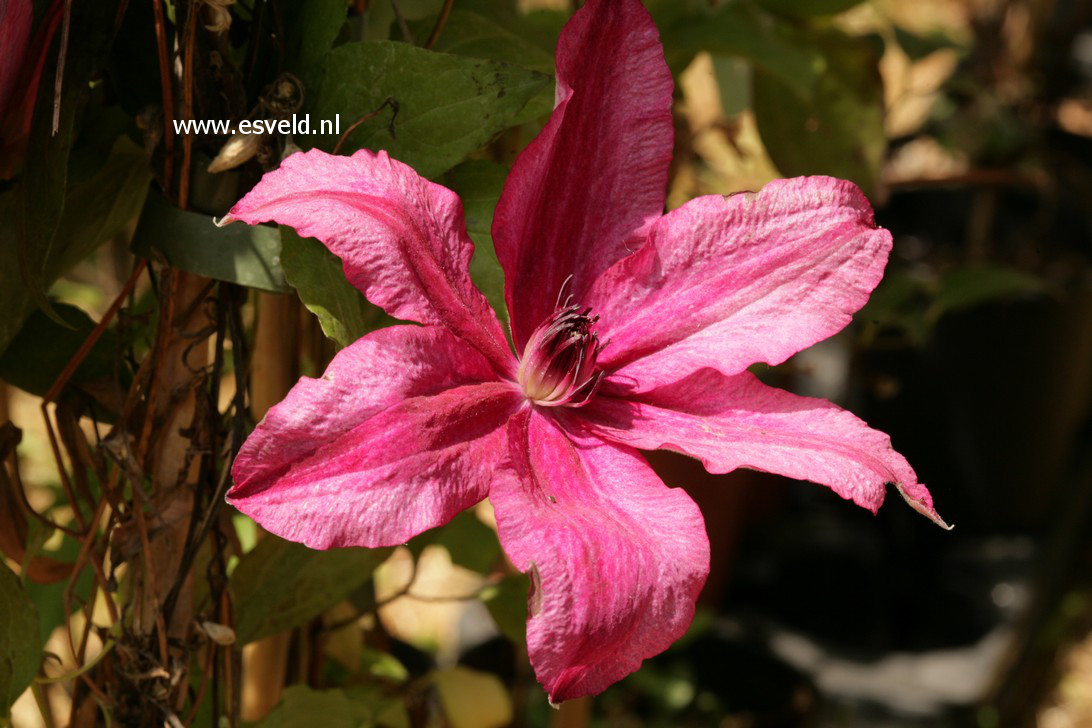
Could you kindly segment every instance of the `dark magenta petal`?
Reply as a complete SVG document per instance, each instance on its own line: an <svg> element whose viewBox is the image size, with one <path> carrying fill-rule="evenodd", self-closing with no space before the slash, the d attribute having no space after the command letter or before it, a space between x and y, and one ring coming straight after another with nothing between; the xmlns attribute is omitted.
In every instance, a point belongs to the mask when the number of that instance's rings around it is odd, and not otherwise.
<svg viewBox="0 0 1092 728"><path fill-rule="evenodd" d="M612 386L640 392L679 380L704 366L732 375L759 361L774 364L844 328L881 278L891 244L890 232L875 226L871 206L857 187L849 182L822 176L774 181L757 193L700 197L662 217L650 230L647 244L638 253L621 261L601 276L583 302L600 315L599 337L610 341L599 357L600 366L613 373L608 379Z"/></svg>
<svg viewBox="0 0 1092 728"><path fill-rule="evenodd" d="M12 93L24 62L32 26L33 8L31 0L0 0L0 116L4 116L15 102Z"/></svg>
<svg viewBox="0 0 1092 728"><path fill-rule="evenodd" d="M599 436L640 449L669 449L699 458L711 473L724 473L743 467L827 485L842 497L875 512L883 502L887 483L894 484L910 505L943 527L948 527L934 509L931 496L903 456L893 450L889 436L867 426L861 419L825 400L798 396L763 384L749 372L727 377L712 369L703 369L685 378L626 400L601 395L579 412L585 426Z"/></svg>
<svg viewBox="0 0 1092 728"><path fill-rule="evenodd" d="M396 318L428 324L442 324L490 358L498 371L514 374L514 358L491 306L472 283L467 269L475 248L467 233L462 205L456 194L419 176L411 167L389 158L385 152L359 151L351 157L333 156L316 149L287 157L278 169L268 173L231 211L229 218L252 224L273 221L295 228L302 236L317 238L342 260L348 280L374 302Z"/></svg>
<svg viewBox="0 0 1092 728"><path fill-rule="evenodd" d="M557 105L546 128L520 154L506 182L493 221L493 240L506 276L506 295L517 351L521 351L532 331L551 314L564 280L573 275L570 290L578 304L584 292L601 272L635 248L639 229L662 214L673 141L672 78L664 59L656 27L639 0L589 0L564 27L557 50Z"/></svg>
<svg viewBox="0 0 1092 728"><path fill-rule="evenodd" d="M64 6L63 0L52 0L32 37L33 3L29 0L0 0L0 180L9 179L22 163L25 152L25 145L30 132L38 89L47 54L62 17Z"/></svg>
<svg viewBox="0 0 1092 728"><path fill-rule="evenodd" d="M302 378L281 404L272 407L239 452L232 469L234 485L227 495L230 502L274 534L318 548L359 545L378 546L402 543L422 531L441 524L486 496L492 474L506 453L504 423L524 400L511 383L497 381L491 366L481 354L440 327L399 326L373 332L338 353L321 379Z"/></svg>
<svg viewBox="0 0 1092 728"><path fill-rule="evenodd" d="M501 543L518 570L529 573L532 581L527 628L528 651L537 676L555 703L598 692L637 669L643 660L664 650L687 630L709 567L709 547L701 512L685 492L665 486L637 451L591 438L573 439L539 411L522 410L508 427L513 467L499 476L489 495L495 510Z"/></svg>

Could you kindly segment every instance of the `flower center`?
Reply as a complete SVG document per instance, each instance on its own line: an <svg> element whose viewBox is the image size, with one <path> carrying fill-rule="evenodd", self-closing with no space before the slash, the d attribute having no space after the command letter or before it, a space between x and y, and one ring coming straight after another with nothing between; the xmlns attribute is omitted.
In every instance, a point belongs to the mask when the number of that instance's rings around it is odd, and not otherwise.
<svg viewBox="0 0 1092 728"><path fill-rule="evenodd" d="M602 373L596 370L596 359L602 347L597 336L592 330L599 317L590 315L590 309L581 310L577 304L561 306L533 332L525 347L518 371L518 380L528 399L541 406L562 406L579 407L586 403L598 388Z"/></svg>

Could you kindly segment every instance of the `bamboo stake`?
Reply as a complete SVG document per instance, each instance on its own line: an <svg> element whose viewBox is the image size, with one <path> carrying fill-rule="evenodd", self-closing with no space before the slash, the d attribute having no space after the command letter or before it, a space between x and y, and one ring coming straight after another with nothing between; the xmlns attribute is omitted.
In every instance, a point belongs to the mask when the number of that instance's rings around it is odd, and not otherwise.
<svg viewBox="0 0 1092 728"><path fill-rule="evenodd" d="M250 371L251 407L255 420L261 419L269 408L284 398L298 377L298 308L292 296L258 293L257 298L257 323ZM243 671L241 717L245 722L257 720L268 714L281 698L287 675L287 665L291 633L285 632L258 641L246 646L243 651Z"/></svg>

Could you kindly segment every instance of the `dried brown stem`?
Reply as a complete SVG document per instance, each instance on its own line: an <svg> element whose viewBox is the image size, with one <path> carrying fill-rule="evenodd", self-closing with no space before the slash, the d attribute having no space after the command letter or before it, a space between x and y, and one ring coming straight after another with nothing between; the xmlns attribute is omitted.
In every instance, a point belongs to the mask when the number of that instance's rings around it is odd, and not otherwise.
<svg viewBox="0 0 1092 728"><path fill-rule="evenodd" d="M431 50L435 45L439 38L447 21L453 6L454 0L445 0L436 23L424 47Z"/></svg>
<svg viewBox="0 0 1092 728"><path fill-rule="evenodd" d="M382 104L373 111L366 114L357 120L342 134L333 150L333 154L338 154L352 132L357 129L360 125L376 117L385 107L389 106L392 110L392 114L388 129L392 138L396 137L394 124L399 112L399 105L397 100L392 97L387 97Z"/></svg>
<svg viewBox="0 0 1092 728"><path fill-rule="evenodd" d="M172 186L174 157L173 100L173 96L167 38L166 23L163 7L163 0L151 0L154 12L156 37L163 104L162 113L164 127L163 134L165 155L162 184L165 192L169 194Z"/></svg>

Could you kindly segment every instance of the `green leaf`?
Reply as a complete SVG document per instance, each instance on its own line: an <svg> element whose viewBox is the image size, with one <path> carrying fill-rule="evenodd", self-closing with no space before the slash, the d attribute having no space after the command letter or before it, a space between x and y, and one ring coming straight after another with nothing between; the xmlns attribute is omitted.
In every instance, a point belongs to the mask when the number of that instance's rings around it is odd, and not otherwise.
<svg viewBox="0 0 1092 728"><path fill-rule="evenodd" d="M317 691L303 685L294 685L286 688L280 703L254 728L312 728L321 716L320 724L325 728L361 728L372 724L372 712L365 703L352 701L342 690Z"/></svg>
<svg viewBox="0 0 1092 728"><path fill-rule="evenodd" d="M44 396L64 369L73 358L97 323L77 307L65 304L55 304L55 311L67 325L58 324L40 311L33 312L0 358L0 379L37 396ZM69 384L93 395L103 394L116 388L115 377L120 378L127 390L128 369L115 367L120 346L116 331L108 328L95 344L69 380Z"/></svg>
<svg viewBox="0 0 1092 728"><path fill-rule="evenodd" d="M432 543L442 546L449 552L453 563L479 573L488 573L496 563L500 555L500 546L495 532L483 523L470 511L464 511L438 530L438 533Z"/></svg>
<svg viewBox="0 0 1092 728"><path fill-rule="evenodd" d="M127 223L138 214L144 202L151 174L145 153L125 136L116 140L106 162L94 173L82 180L69 179L64 210L59 221L53 247L45 257L39 283L49 286L63 273L107 240L118 234ZM16 272L20 266L15 235L19 210L18 191L11 191L0 196L0 270L6 271L4 284L0 286L0 352L4 351L34 306L32 291Z"/></svg>
<svg viewBox="0 0 1092 728"><path fill-rule="evenodd" d="M281 9L285 16L283 21L287 36L286 51L293 60L291 67L304 68L314 65L331 49L342 27L346 21L348 6L347 0L308 0L308 2L296 2L284 4Z"/></svg>
<svg viewBox="0 0 1092 728"><path fill-rule="evenodd" d="M399 660L392 655L367 647L363 647L361 657L362 672L372 677L390 681L396 683L403 683L409 679L409 673Z"/></svg>
<svg viewBox="0 0 1092 728"><path fill-rule="evenodd" d="M284 277L280 259L281 243L279 229L267 226L252 226L236 223L220 228L215 225L210 215L182 210L172 205L159 195L150 195L145 206L131 244L133 252L144 257L154 258L160 256L175 267L210 278L237 283L241 285L274 292L287 292L291 290Z"/></svg>
<svg viewBox="0 0 1092 728"><path fill-rule="evenodd" d="M503 62L547 74L554 74L554 55L480 14L463 10L453 10L434 49L439 52ZM513 126L550 114L554 103L554 91L552 83L547 85L534 95L513 122Z"/></svg>
<svg viewBox="0 0 1092 728"><path fill-rule="evenodd" d="M920 60L940 50L963 50L963 47L940 31L936 31L923 34L912 32L895 24L894 31L896 41L909 58L914 61Z"/></svg>
<svg viewBox="0 0 1092 728"><path fill-rule="evenodd" d="M470 728L493 727L499 728L510 724L513 718L513 709L509 692L497 676L460 666L438 671L432 674L431 679L437 689L446 716L452 728Z"/></svg>
<svg viewBox="0 0 1092 728"><path fill-rule="evenodd" d="M935 298L927 313L929 321L935 321L945 314L968 309L991 302L1046 293L1049 288L1043 279L1018 269L999 266L970 266L952 269L941 278Z"/></svg>
<svg viewBox="0 0 1092 728"><path fill-rule="evenodd" d="M501 633L517 645L525 644L526 637L527 603L530 586L529 578L523 574L514 574L505 577L501 582L488 588L482 592L481 599L489 611Z"/></svg>
<svg viewBox="0 0 1092 728"><path fill-rule="evenodd" d="M928 327L923 315L931 295L929 280L897 270L885 275L864 306L855 316L855 320L861 324L862 341L866 347L871 344L882 329L893 329L900 331L916 344L924 341L928 334Z"/></svg>
<svg viewBox="0 0 1092 728"><path fill-rule="evenodd" d="M514 122L529 100L549 83L549 76L503 63L438 53L396 42L379 41L346 44L335 49L327 56L326 73L313 114L318 119L337 119L343 132L356 121L375 111L388 97L397 100L400 109L394 123L396 138L390 135L391 114L386 110L362 124L348 138L344 153L360 148L385 149L395 158L415 168L421 175L432 178L451 168ZM310 137L309 142L331 151L339 139L338 134Z"/></svg>
<svg viewBox="0 0 1092 728"><path fill-rule="evenodd" d="M28 580L25 586L27 593L36 606L38 617L39 644L44 647L56 627L60 626L67 618L64 595L69 586L67 579L47 584L39 584ZM79 573L72 588L71 609L76 610L89 598L94 581L91 566L85 565ZM69 534L65 534L57 551L41 551L42 555L62 561L72 563L76 562L81 551L81 542ZM37 519L30 519L31 524ZM59 503L66 503L63 499Z"/></svg>
<svg viewBox="0 0 1092 728"><path fill-rule="evenodd" d="M799 43L791 26L777 18L766 14L749 3L740 2L721 5L716 8L703 7L683 16L661 31L667 60L675 72L681 71L698 51L743 58L793 89L794 93L806 98L825 68L824 56L813 47Z"/></svg>
<svg viewBox="0 0 1092 728"><path fill-rule="evenodd" d="M369 719L365 725L370 726L374 725L380 728L410 728L411 724L404 700L396 695L389 695L378 685L374 681L362 684L354 685L345 688L346 695L359 706L364 706L368 711Z"/></svg>
<svg viewBox="0 0 1092 728"><path fill-rule="evenodd" d="M37 612L33 603L24 590L19 578L4 565L0 565L0 718L8 718L12 704L32 681L38 669L41 657Z"/></svg>
<svg viewBox="0 0 1092 728"><path fill-rule="evenodd" d="M797 35L801 46L813 45L826 58L826 67L807 96L801 97L793 87L771 73L758 69L754 81L754 110L760 134L771 158L782 174L789 176L823 174L855 181L867 193L874 190L878 182L886 148L883 89L878 67L880 52L873 38L850 36L835 30L812 31Z"/></svg>
<svg viewBox="0 0 1092 728"><path fill-rule="evenodd" d="M238 643L243 644L302 625L344 599L371 578L373 570L386 558L391 550L354 548L318 551L267 534L254 549L242 557L231 577L229 585L235 598L237 617L235 626Z"/></svg>
<svg viewBox="0 0 1092 728"><path fill-rule="evenodd" d="M768 11L793 18L803 19L816 18L836 15L860 4L865 0L757 0L758 4Z"/></svg>
<svg viewBox="0 0 1092 728"><path fill-rule="evenodd" d="M484 16L474 12L456 9L452 11L440 37L434 47L434 51L504 62L548 74L554 73L554 56L550 53Z"/></svg>
<svg viewBox="0 0 1092 728"><path fill-rule="evenodd" d="M19 270L26 294L35 304L52 316L53 312L46 293L54 277L55 261L71 246L61 226L72 201L68 191L69 160L82 100L89 93L89 83L108 55L117 16L115 2L72 4L71 26L80 30L71 34L66 50L66 58L56 128L54 124L54 84L40 83L33 122L28 143L28 159L22 175L22 208L18 255ZM55 54L44 68L42 79L52 79L56 72ZM116 194L117 188L109 188L101 194ZM85 212L78 204L75 213Z"/></svg>
<svg viewBox="0 0 1092 728"><path fill-rule="evenodd" d="M508 173L507 167L485 160L470 160L452 169L444 178L444 183L458 194L464 205L468 232L475 244L475 253L470 265L470 274L475 284L486 296L502 323L509 321L504 296L504 275L497 258L491 234L491 228L494 211Z"/></svg>
<svg viewBox="0 0 1092 728"><path fill-rule="evenodd" d="M392 24L396 20L393 5L389 0L368 3L368 18L367 31L364 39L368 41L386 40L392 36L400 40L404 40L401 29L396 27L392 29ZM396 0L399 10L406 21L413 21L437 15L443 4L443 0ZM414 37L415 41L422 43L427 40L427 36L420 38Z"/></svg>
<svg viewBox="0 0 1092 728"><path fill-rule="evenodd" d="M395 321L380 308L368 302L361 292L348 282L341 261L320 242L312 238L301 238L291 227L281 227L281 263L288 282L294 287L302 302L317 317L325 335L337 343L339 347L345 347L370 331Z"/></svg>
<svg viewBox="0 0 1092 728"><path fill-rule="evenodd" d="M518 3L511 0L459 0L457 6L460 11L472 12L491 21L505 29L510 33L533 44L541 51L553 58L560 33L570 14L569 9L541 9L522 11ZM530 3L541 7L546 3ZM672 3L680 0L667 0Z"/></svg>

